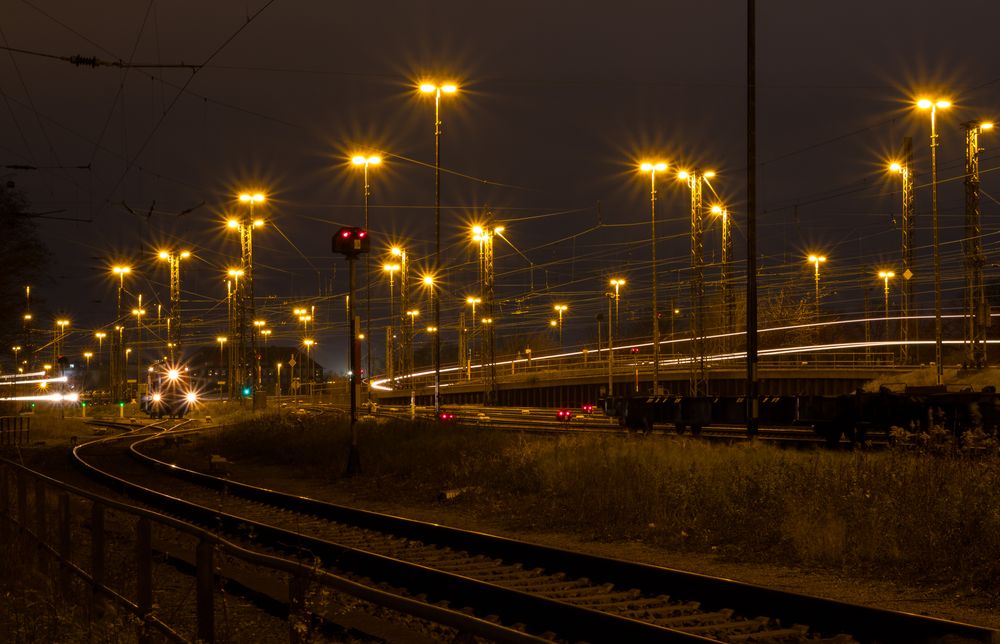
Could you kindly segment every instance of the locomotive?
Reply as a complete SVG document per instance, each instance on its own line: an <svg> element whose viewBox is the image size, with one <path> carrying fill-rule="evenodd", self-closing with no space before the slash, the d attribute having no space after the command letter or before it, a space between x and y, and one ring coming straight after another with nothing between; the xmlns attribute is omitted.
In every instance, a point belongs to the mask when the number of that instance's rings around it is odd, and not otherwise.
<svg viewBox="0 0 1000 644"><path fill-rule="evenodd" d="M198 402L198 395L192 384L185 368L167 364L161 361L150 366L147 371L146 393L140 398L140 410L154 418L170 417L181 418Z"/></svg>
<svg viewBox="0 0 1000 644"><path fill-rule="evenodd" d="M905 387L899 392L883 386L876 392L859 391L841 395L762 396L759 400L759 422L764 425L803 426L810 427L831 445L837 444L842 436L853 442L862 443L869 438L879 437L892 442L894 430L910 433L929 432L937 427L957 438L967 431L976 430L993 437L1000 435L1000 397L992 385L977 391L967 387L955 391L943 385ZM618 419L619 425L631 430L651 431L655 424L670 423L680 434L689 428L695 435L704 427L715 424L746 424L746 398L739 396L688 397L677 395L640 397L612 397L604 400L605 414Z"/></svg>

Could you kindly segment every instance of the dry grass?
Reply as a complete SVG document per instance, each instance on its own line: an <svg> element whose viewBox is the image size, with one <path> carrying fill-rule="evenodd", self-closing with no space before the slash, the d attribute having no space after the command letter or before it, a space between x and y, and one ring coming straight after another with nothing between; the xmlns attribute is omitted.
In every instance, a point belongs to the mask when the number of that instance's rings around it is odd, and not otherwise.
<svg viewBox="0 0 1000 644"><path fill-rule="evenodd" d="M669 547L719 553L742 560L828 567L909 581L933 581L1000 595L1000 507L995 498L1000 485L1000 460L994 454L977 457L937 456L903 451L868 453L794 452L760 445L724 447L693 441L595 436L550 438L438 425L394 423L363 427L360 440L366 487L394 499L429 499L432 491L464 486L477 491L463 497L470 506L506 518L511 527L569 531L600 540L640 540ZM291 465L310 474L336 478L343 474L349 440L346 424L312 419L295 426L274 418L228 430L208 446L234 457Z"/></svg>

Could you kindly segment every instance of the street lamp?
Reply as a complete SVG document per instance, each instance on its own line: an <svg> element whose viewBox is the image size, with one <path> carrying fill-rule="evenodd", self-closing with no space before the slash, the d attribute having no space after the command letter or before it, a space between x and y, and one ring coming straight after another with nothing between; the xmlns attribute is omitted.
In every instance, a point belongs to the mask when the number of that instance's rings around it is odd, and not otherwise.
<svg viewBox="0 0 1000 644"><path fill-rule="evenodd" d="M170 274L170 314L167 321L167 338L171 356L173 362L173 347L177 346L180 329L180 260L189 258L191 253L187 251L176 252L162 249L158 254L159 259L167 261Z"/></svg>
<svg viewBox="0 0 1000 644"><path fill-rule="evenodd" d="M13 381L13 390L12 397L16 402L17 398L17 376L20 370L18 363L18 354L22 349L20 345L11 346L14 356Z"/></svg>
<svg viewBox="0 0 1000 644"><path fill-rule="evenodd" d="M281 362L277 362L276 365L277 370L276 387L276 396L279 397L281 396L281 370L283 365Z"/></svg>
<svg viewBox="0 0 1000 644"><path fill-rule="evenodd" d="M885 340L889 342L889 279L895 277L895 273L890 270L883 270L878 272L878 277L884 280L884 295L885 317Z"/></svg>
<svg viewBox="0 0 1000 644"><path fill-rule="evenodd" d="M934 274L935 330L935 349L936 383L940 385L943 381L942 346L941 280L939 237L939 225L937 179L937 152L938 142L936 128L936 113L938 109L948 109L952 103L948 100L923 98L917 101L917 107L924 110L930 110L930 122L931 132L930 137L932 176L931 182L932 196L932 235Z"/></svg>
<svg viewBox="0 0 1000 644"><path fill-rule="evenodd" d="M306 348L306 365L308 365L310 370L308 376L310 401L312 400L313 394L313 382L315 370L312 365L311 353L311 349L315 342L313 339L305 338L303 340L303 344ZM353 365L351 367L353 370Z"/></svg>
<svg viewBox="0 0 1000 644"><path fill-rule="evenodd" d="M241 268L244 274L239 300L239 348L241 368L241 378L246 376L245 369L251 366L246 354L248 348L245 341L245 335L247 331L247 320L253 320L255 312L253 278L252 233L253 229L264 225L263 220L255 217L254 212L255 206L266 202L266 197L260 193L241 193L238 197L240 202L248 206L248 215L228 222L229 227L239 230L241 245ZM256 336L250 328L250 355L256 357ZM251 383L259 386L259 369L256 378L251 377Z"/></svg>
<svg viewBox="0 0 1000 644"><path fill-rule="evenodd" d="M360 154L351 158L354 166L363 166L364 188L364 220L363 227L367 231L369 227L369 200L370 196L369 167L381 164L382 160L380 156L376 155L365 156ZM365 332L367 336L371 336L370 322L371 318L371 296L370 255L367 255L365 269L366 291L366 327ZM367 347L367 367L369 379L368 394L368 400L371 401L371 374L372 370L371 341Z"/></svg>
<svg viewBox="0 0 1000 644"><path fill-rule="evenodd" d="M664 162L645 162L640 165L641 171L650 173L650 183L651 187L650 200L651 209L650 213L651 219L651 261L652 303L653 347L653 378L652 387L654 395L658 393L659 360L660 352L657 294L657 272L656 249L657 240L655 223L656 185L656 173L666 171L668 164Z"/></svg>
<svg viewBox="0 0 1000 644"><path fill-rule="evenodd" d="M620 287L624 286L626 282L624 278L613 278L610 280L610 284L614 289L614 315L615 333L618 334L620 330L619 325L620 316L619 315L619 291Z"/></svg>
<svg viewBox="0 0 1000 644"><path fill-rule="evenodd" d="M228 337L224 336L218 336L215 340L219 343L220 351L219 376L221 376L222 366L224 361L224 344L228 341ZM222 391L221 378L219 378L219 397L222 398ZM231 375L229 372L229 367L227 364L227 383Z"/></svg>
<svg viewBox="0 0 1000 644"><path fill-rule="evenodd" d="M141 308L142 296L140 293L138 300L140 306L132 309L132 314L136 316L137 320L137 336L136 340L137 368L136 395L138 400L140 384L142 380L141 357L141 318L146 314L146 310Z"/></svg>
<svg viewBox="0 0 1000 644"><path fill-rule="evenodd" d="M471 305L472 309L472 331L468 351L469 353L467 363L467 379L471 380L471 365L476 353L475 348L475 342L477 335L478 324L476 314L476 306L482 302L481 297L467 296L466 303ZM465 359L466 355L461 358Z"/></svg>
<svg viewBox="0 0 1000 644"><path fill-rule="evenodd" d="M421 84L419 88L421 92L426 94L433 93L435 97L435 252L434 269L435 273L440 273L441 232L440 225L440 145L441 131L440 105L442 93L453 94L457 91L457 86L453 83L447 83L439 84L427 82ZM440 334L434 334L434 365L435 371L434 396L435 418L440 412ZM435 326L440 327L440 303L438 298L434 298L433 302Z"/></svg>
<svg viewBox="0 0 1000 644"><path fill-rule="evenodd" d="M554 308L558 315L558 325L559 339L560 351L563 347L563 315L568 309L568 305L558 304L554 306Z"/></svg>
<svg viewBox="0 0 1000 644"><path fill-rule="evenodd" d="M54 353L56 354L56 358L62 357L62 344L66 326L70 324L69 320L63 319L56 320L56 325L60 328L54 345ZM54 361L59 365L60 373L62 370L61 364L55 358Z"/></svg>
<svg viewBox="0 0 1000 644"><path fill-rule="evenodd" d="M815 305L815 316L817 323L820 315L820 274L819 267L821 263L825 263L827 259L825 256L813 254L808 255L808 261L814 265Z"/></svg>
<svg viewBox="0 0 1000 644"><path fill-rule="evenodd" d="M733 332L733 328L735 303L732 298L733 293L730 287L730 265L733 255L733 246L731 230L731 220L728 210L721 205L714 205L711 209L711 213L721 218L721 263L720 278L724 333L729 334ZM730 344L730 338L727 337L726 345L727 349Z"/></svg>
<svg viewBox="0 0 1000 644"><path fill-rule="evenodd" d="M704 239L703 188L702 183L707 184L709 179L715 176L714 171L679 171L676 178L686 182L691 194L690 205L690 219L691 223L690 244L692 331L693 339L692 348L698 363L695 377L692 381L691 395L702 396L707 395L707 373L705 368L704 327Z"/></svg>

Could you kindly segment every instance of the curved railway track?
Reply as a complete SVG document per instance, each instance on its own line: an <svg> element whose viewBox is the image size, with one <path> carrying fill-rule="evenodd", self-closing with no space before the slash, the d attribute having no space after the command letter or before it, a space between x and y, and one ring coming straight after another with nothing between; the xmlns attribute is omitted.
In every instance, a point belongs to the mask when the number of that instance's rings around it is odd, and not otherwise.
<svg viewBox="0 0 1000 644"><path fill-rule="evenodd" d="M252 486L181 468L144 453L153 443L179 431L132 439L127 458L115 439L104 439L76 447L74 457L89 473L140 500L182 518L211 527L249 544L315 561L331 571L473 614L534 636L567 641L761 641L784 642L813 641L836 637L838 641L929 641L952 635L975 641L997 641L996 631L963 624L851 605L662 568L588 555L345 507Z"/></svg>

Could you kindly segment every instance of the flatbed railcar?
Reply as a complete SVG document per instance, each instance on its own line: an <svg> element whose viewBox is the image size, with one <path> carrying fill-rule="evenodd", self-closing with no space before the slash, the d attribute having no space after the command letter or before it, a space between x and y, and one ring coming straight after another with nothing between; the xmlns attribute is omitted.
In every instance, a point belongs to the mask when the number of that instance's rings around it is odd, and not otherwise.
<svg viewBox="0 0 1000 644"><path fill-rule="evenodd" d="M1000 423L1000 398L992 385L977 392L968 387L952 391L944 386L923 386L894 390L884 386L875 392L858 391L853 394L834 395L760 396L758 417L760 424L782 426L808 426L832 445L838 443L842 435L859 444L874 436L891 441L894 428L909 432L928 432L933 428L943 429L957 438L967 431L978 430L989 436L997 436ZM688 430L697 435L703 427L720 424L744 424L747 417L746 398L741 396L706 396L661 395L653 396L610 397L601 401L605 414L618 419L619 425L631 430L651 431L654 425L668 424L681 433Z"/></svg>

